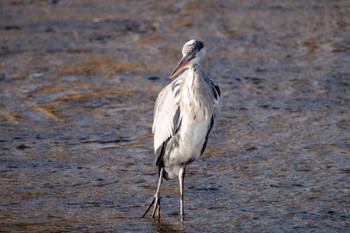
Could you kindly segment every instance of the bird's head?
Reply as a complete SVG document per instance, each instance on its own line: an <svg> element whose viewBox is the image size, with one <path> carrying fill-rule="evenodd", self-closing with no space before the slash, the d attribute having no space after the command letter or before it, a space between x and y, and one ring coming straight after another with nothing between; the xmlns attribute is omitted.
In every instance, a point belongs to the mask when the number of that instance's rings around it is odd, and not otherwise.
<svg viewBox="0 0 350 233"><path fill-rule="evenodd" d="M193 39L185 43L182 50L183 57L182 58L172 73L169 78L173 78L174 77L182 70L192 64L197 64L202 63L200 62L204 60L205 55L205 51L204 44L201 42Z"/></svg>

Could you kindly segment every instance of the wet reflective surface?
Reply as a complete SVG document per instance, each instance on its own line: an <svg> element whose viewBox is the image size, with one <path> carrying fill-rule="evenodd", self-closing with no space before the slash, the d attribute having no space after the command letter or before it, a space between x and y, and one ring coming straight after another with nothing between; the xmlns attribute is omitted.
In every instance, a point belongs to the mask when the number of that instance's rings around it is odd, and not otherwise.
<svg viewBox="0 0 350 233"><path fill-rule="evenodd" d="M1 1L0 40L0 149L0 231L49 232L78 231L154 232L347 232L350 225L350 53L350 5L348 1L264 1L200 1L163 2L153 1L44 1ZM155 223L150 217L140 218L155 191L157 181L154 164L151 129L153 105L158 92L170 81L166 79L180 58L183 44L194 37L206 42L209 72L219 81L224 97L221 119L204 155L189 167L185 182L185 198L186 222L180 224L177 180L165 182L162 188L162 220Z"/></svg>

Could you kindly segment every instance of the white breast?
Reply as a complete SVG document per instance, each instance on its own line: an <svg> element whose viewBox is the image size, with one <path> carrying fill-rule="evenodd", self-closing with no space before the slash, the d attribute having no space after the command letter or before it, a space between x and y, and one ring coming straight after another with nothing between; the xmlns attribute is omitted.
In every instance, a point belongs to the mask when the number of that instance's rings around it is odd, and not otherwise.
<svg viewBox="0 0 350 233"><path fill-rule="evenodd" d="M180 142L184 145L180 147L180 153L184 155L185 155L185 159L190 160L196 160L200 156L201 150L205 141L208 129L208 125L206 121L203 119L191 120L187 119L187 120L183 119L184 121L182 127L183 127L180 133L181 133L181 138Z"/></svg>

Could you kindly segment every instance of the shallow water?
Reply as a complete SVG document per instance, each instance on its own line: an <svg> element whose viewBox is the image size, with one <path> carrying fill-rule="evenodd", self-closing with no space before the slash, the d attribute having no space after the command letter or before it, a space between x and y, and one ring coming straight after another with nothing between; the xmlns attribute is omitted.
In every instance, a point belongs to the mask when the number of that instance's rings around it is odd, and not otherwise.
<svg viewBox="0 0 350 233"><path fill-rule="evenodd" d="M61 1L1 1L0 6L0 104L1 108L0 119L0 232L62 232L66 231L87 232L291 232L347 232L350 226L350 71L350 5L348 1L243 1L183 1L176 3L169 1ZM219 81L224 97L221 119L204 155L189 167L185 182L185 209L187 213L185 223L180 223L177 180L165 182L162 188L162 220L155 223L149 215L144 219L140 218L154 193L157 180L155 172L151 131L153 105L158 92L170 81L166 79L178 61L183 43L194 37L204 41L207 51L209 72Z"/></svg>

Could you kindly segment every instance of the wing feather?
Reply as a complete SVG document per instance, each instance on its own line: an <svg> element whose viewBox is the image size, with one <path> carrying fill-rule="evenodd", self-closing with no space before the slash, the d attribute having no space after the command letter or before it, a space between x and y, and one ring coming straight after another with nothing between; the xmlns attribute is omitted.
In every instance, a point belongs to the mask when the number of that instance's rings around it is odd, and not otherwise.
<svg viewBox="0 0 350 233"><path fill-rule="evenodd" d="M173 82L165 87L159 94L155 104L154 115L153 129L154 139L154 147L155 153L159 147L177 132L181 124L181 112L179 106L177 102L177 97L175 97L176 90L177 88L174 89L173 86L179 86L177 85L173 85L177 82Z"/></svg>
<svg viewBox="0 0 350 233"><path fill-rule="evenodd" d="M222 100L221 95L221 91L218 85L212 80L210 80L210 84L213 94L214 98L215 98L214 102L214 106L211 118L210 123L208 126L208 128L204 144L203 145L201 150L201 154L203 154L203 153L206 148L209 135L214 128L215 128L216 122L219 117L219 112L220 114Z"/></svg>

